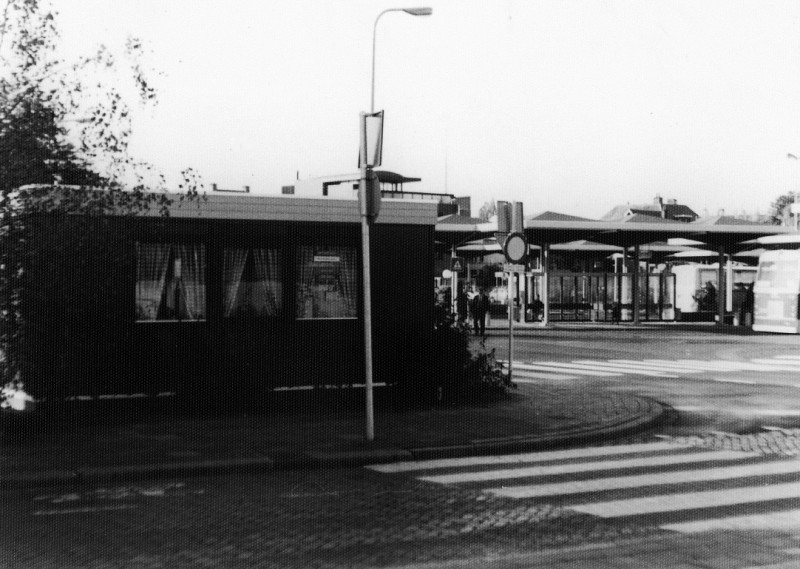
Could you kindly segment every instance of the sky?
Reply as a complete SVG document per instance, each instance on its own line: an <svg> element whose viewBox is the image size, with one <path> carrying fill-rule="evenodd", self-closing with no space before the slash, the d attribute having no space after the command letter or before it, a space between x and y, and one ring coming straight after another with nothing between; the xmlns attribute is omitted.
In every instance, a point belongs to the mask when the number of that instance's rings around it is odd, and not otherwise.
<svg viewBox="0 0 800 569"><path fill-rule="evenodd" d="M359 112L370 110L373 27L377 15L386 8L429 6L433 15L418 18L399 11L382 15L376 29L375 110L385 110L383 169L423 179L405 189L471 196L473 215L489 200L522 201L527 215L548 210L597 219L619 204L651 203L656 195L686 204L700 214L765 212L777 196L800 191L800 162L786 155L800 155L800 2L760 0L662 0L658 2L598 0L412 0L408 3L358 0L73 0L57 3L65 51L84 54L97 45L122 46L128 34L144 39L150 62L158 71L159 106L135 116L133 154L158 166L172 181L183 168L194 167L206 181L227 189L250 185L252 193L275 194L294 180L357 171Z"/></svg>

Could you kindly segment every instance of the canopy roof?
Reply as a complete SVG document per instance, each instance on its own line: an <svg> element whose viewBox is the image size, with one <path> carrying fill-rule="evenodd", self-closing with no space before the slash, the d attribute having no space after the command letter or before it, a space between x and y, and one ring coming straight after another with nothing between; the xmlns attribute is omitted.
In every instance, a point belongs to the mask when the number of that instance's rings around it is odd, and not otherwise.
<svg viewBox="0 0 800 569"><path fill-rule="evenodd" d="M744 248L741 242L776 235L785 235L793 230L787 227L760 224L722 223L717 219L710 223L707 219L699 223L676 222L644 215L641 221L629 218L623 221L600 221L576 219L572 216L560 217L548 211L546 216L536 216L525 220L524 231L530 245L567 243L582 240L622 247L628 247L679 238L701 242L707 247L717 250L723 246L727 252ZM497 230L496 221L488 222L470 223L450 217L438 220L436 227L436 239L453 247L483 237L492 236Z"/></svg>

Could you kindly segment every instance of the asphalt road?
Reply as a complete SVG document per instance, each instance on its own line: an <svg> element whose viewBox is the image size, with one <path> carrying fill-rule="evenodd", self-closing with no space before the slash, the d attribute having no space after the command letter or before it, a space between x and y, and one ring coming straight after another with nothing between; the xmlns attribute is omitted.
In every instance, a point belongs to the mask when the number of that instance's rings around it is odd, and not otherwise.
<svg viewBox="0 0 800 569"><path fill-rule="evenodd" d="M631 518L596 515L572 507L568 497L520 500L505 495L503 488L487 491L483 482L443 483L432 465L420 473L349 469L275 472L257 476L225 476L155 481L145 483L34 490L4 494L0 528L0 566L14 569L34 567L445 567L712 567L799 566L800 534L761 530L757 533L715 533L712 538L677 534L649 515ZM682 476L682 461L701 459L704 469L724 474L732 468L759 469L762 463L783 473L763 480L785 486L800 483L793 466L798 437L775 438L767 427L799 427L800 369L775 364L797 355L800 338L789 336L736 336L675 332L621 330L612 332L562 331L537 332L514 341L520 380L555 381L597 386L649 395L677 409L672 421L618 447L633 467L627 475ZM578 449L564 459L551 460L542 468L589 464L586 474L553 473L536 479L550 484L575 484L594 477L592 462ZM747 514L773 508L796 522L794 503L754 504ZM484 476L481 466L444 469L445 475ZM508 339L494 336L486 341L503 358ZM681 448L682 439L701 436L707 447ZM632 491L619 487L606 497L611 500L628 497ZM604 499L602 494L577 494L578 503ZM763 445L759 457L738 450ZM698 371L683 360L710 364ZM753 360L774 362L758 370ZM645 360L665 360L673 365L649 363ZM535 371L544 362L551 363L546 371ZM735 484L723 492L742 492ZM615 478L596 482L615 485ZM641 452L642 443L654 451ZM699 481L692 489L705 489Z"/></svg>
<svg viewBox="0 0 800 569"><path fill-rule="evenodd" d="M677 410L674 422L663 428L663 433L688 435L721 432L744 434L758 432L767 427L800 428L800 367L790 358L800 355L800 336L766 334L736 335L658 330L621 329L610 331L554 331L517 334L514 339L514 361L537 365L543 362L579 362L587 368L604 369L601 365L621 367L622 374L601 376L583 375L555 381L570 381L577 385L592 385L651 397ZM486 340L487 347L496 349L498 357L508 358L508 337L492 336ZM570 376L565 368L564 377Z"/></svg>

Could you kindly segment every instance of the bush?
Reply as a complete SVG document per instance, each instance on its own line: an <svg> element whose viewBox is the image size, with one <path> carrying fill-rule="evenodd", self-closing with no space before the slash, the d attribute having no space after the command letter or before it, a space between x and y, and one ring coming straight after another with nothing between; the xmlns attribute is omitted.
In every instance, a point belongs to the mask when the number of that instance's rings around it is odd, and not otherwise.
<svg viewBox="0 0 800 569"><path fill-rule="evenodd" d="M470 345L470 326L452 314L448 305L437 303L433 338L434 344L434 356L428 379L428 383L436 386L435 400L440 403L462 403L490 401L505 393L507 389L517 387L503 370L504 366L496 358L495 349L487 350L483 339L474 349Z"/></svg>

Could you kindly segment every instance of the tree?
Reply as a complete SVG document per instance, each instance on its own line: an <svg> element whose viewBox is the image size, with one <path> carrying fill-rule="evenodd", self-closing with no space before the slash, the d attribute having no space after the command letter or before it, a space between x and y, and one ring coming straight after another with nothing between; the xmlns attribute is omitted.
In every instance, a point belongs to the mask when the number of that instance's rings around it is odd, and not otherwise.
<svg viewBox="0 0 800 569"><path fill-rule="evenodd" d="M134 159L127 151L132 131L130 99L144 107L156 104L157 96L143 61L145 51L142 42L132 37L125 42L122 59L105 47L71 62L58 54L57 14L46 0L6 0L0 8L0 373L0 386L24 376L26 389L41 393L53 387L60 372L58 361L59 343L84 340L65 337L73 331L64 328L52 308L64 302L74 311L97 309L103 303L75 301L85 288L80 285L88 267L101 261L98 256L112 254L109 245L117 238L103 221L105 214L134 215L157 206L165 215L170 202L165 192L165 179L148 164ZM55 271L52 261L67 252L80 251L79 262L67 271ZM192 170L185 170L183 188L191 199L197 196L202 185ZM44 345L50 348L45 356L35 354ZM128 73L121 73L126 62Z"/></svg>
<svg viewBox="0 0 800 569"><path fill-rule="evenodd" d="M776 225L791 225L792 213L791 215L790 207L795 201L795 195L793 192L789 192L776 198L770 207L770 222Z"/></svg>
<svg viewBox="0 0 800 569"><path fill-rule="evenodd" d="M494 200L490 200L492 201L485 202L483 206L480 208L478 217L482 220L487 221L496 214L496 204Z"/></svg>

